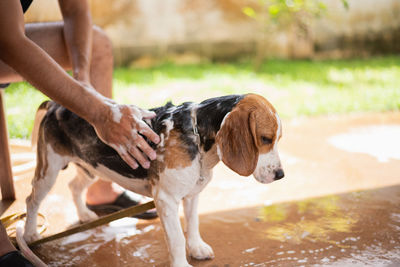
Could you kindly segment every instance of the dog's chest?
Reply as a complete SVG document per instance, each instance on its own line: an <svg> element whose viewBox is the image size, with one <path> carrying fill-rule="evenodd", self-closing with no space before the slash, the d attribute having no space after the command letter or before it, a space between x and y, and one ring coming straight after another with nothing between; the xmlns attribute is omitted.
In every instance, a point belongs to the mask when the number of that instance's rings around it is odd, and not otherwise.
<svg viewBox="0 0 400 267"><path fill-rule="evenodd" d="M190 192L189 191L189 195L196 195L200 193L207 185L211 180L212 178L212 171L210 170L206 170L208 171L202 171L199 176L194 186Z"/></svg>
<svg viewBox="0 0 400 267"><path fill-rule="evenodd" d="M195 182L193 187L189 193L189 195L196 195L200 193L208 184L211 181L212 177L212 170L213 168L219 160L217 156L213 154L213 149L207 153L206 154L203 150L201 154L199 152L198 161L198 170L195 176L194 177Z"/></svg>
<svg viewBox="0 0 400 267"><path fill-rule="evenodd" d="M201 192L208 184L211 180L213 175L213 169L215 165L220 161L216 152L216 146L213 146L211 150L206 153L203 152L199 157L199 165L198 172L196 173L194 186L190 189L189 195L195 195Z"/></svg>

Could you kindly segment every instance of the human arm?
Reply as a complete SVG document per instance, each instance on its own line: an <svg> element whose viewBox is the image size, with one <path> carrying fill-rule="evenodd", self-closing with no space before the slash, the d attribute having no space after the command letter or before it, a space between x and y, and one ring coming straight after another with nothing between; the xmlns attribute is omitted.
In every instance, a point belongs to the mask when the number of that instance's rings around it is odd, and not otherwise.
<svg viewBox="0 0 400 267"><path fill-rule="evenodd" d="M90 83L90 68L92 44L92 23L88 1L86 0L59 0L59 4L64 22L64 37L68 53L72 63L72 69L74 78L85 83Z"/></svg>
<svg viewBox="0 0 400 267"><path fill-rule="evenodd" d="M155 143L159 143L159 138L142 120L142 115L152 116L146 112L123 105L118 105L110 99L106 98L97 92L88 84L76 80L67 74L46 52L25 36L22 10L19 1L11 0L1 0L0 5L0 60L10 66L32 85L55 101L79 115L93 125L101 139L106 143L112 146L131 167L137 167L136 159L143 165L146 161L145 156L139 151L138 147L151 159L155 159L155 153L149 146L142 137L137 134L136 130L142 133ZM121 113L120 120L113 120L115 113Z"/></svg>

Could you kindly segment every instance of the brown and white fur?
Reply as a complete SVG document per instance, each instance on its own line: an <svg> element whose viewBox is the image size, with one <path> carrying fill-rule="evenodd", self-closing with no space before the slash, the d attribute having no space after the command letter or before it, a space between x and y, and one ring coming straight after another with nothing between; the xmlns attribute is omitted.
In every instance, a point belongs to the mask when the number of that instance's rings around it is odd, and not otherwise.
<svg viewBox="0 0 400 267"><path fill-rule="evenodd" d="M77 165L78 175L69 183L80 221L89 221L97 217L92 211L88 210L82 197L82 193L92 182L96 176L111 180L132 191L154 198L157 210L163 226L168 247L172 266L189 266L186 256L186 247L190 256L199 259L210 259L214 257L212 248L202 240L199 231L199 224L197 212L198 195L211 180L213 167L221 160L231 169L241 175L246 176L253 174L256 180L262 183L269 183L284 176L276 146L282 134L281 122L275 108L263 97L253 94L218 97L206 100L199 104L186 102L176 107L170 103L162 107L151 109L158 115L150 121L146 121L162 139L158 145L151 144L157 153L157 159L152 162L149 169L131 169L112 148L100 141L91 125L73 113L53 102L44 102L37 112L37 162L32 193L27 199L27 219L24 236L25 240L31 242L39 237L36 231L36 218L40 204L55 182L58 172L72 162ZM180 223L178 212L179 203L183 200L187 237L186 243Z"/></svg>

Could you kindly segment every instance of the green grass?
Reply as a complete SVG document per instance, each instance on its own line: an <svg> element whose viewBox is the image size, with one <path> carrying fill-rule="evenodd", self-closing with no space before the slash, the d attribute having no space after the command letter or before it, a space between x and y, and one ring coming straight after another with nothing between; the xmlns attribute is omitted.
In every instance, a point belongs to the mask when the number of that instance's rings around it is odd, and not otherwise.
<svg viewBox="0 0 400 267"><path fill-rule="evenodd" d="M271 101L282 117L307 116L329 114L340 114L354 112L400 110L400 56L387 57L359 60L300 61L278 60L270 60L264 63L258 72L254 71L251 62L222 63L179 66L168 63L148 69L116 68L114 75L114 95L117 102L135 104L147 108L161 105L170 100L177 104L186 101L200 101L207 98L220 95L254 92L265 96ZM26 138L30 136L35 111L38 105L47 98L26 83L18 83L10 86L6 91L7 118L11 137Z"/></svg>

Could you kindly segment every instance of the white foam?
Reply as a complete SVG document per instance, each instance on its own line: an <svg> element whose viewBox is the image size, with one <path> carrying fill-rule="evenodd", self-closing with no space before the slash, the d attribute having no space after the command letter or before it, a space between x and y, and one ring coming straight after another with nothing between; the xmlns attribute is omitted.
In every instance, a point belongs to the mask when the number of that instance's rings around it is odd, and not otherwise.
<svg viewBox="0 0 400 267"><path fill-rule="evenodd" d="M138 248L133 254L134 257L147 258L149 257L149 255L147 251L147 249L151 247L151 245L149 244L147 244L143 246Z"/></svg>
<svg viewBox="0 0 400 267"><path fill-rule="evenodd" d="M61 245L67 245L73 243L79 242L85 240L86 240L92 235L92 231L85 231L87 232L82 232L71 235L65 238L61 243Z"/></svg>
<svg viewBox="0 0 400 267"><path fill-rule="evenodd" d="M113 105L110 107L112 112L114 122L119 123L120 123L122 116L122 114L119 107L115 105Z"/></svg>
<svg viewBox="0 0 400 267"><path fill-rule="evenodd" d="M77 233L68 237L64 239L61 245L68 245L74 243L80 242L86 240L91 237L94 244L85 244L81 246L74 248L75 251L82 249L92 249L100 245L108 242L115 239L118 243L122 239L126 237L132 236L153 230L154 228L147 227L143 230L139 230L135 227L139 219L133 218L123 218L118 220L111 222L107 226L103 226L100 231L93 230L89 230L84 232Z"/></svg>
<svg viewBox="0 0 400 267"><path fill-rule="evenodd" d="M250 248L243 251L242 253L252 253L257 249L259 248L257 247L252 247L254 248Z"/></svg>
<svg viewBox="0 0 400 267"><path fill-rule="evenodd" d="M136 228L136 225L138 221L138 219L134 218L123 218L118 220L117 220L110 223L108 227L103 227L103 233L99 235L97 235L103 239L103 240L107 242L114 239L118 242L122 239L126 237L132 236L138 234L142 232Z"/></svg>
<svg viewBox="0 0 400 267"><path fill-rule="evenodd" d="M391 159L400 160L400 125L376 125L374 126L362 127L353 129L347 133L337 135L333 136L328 139L329 143L338 148L349 152L364 153L374 157L381 162L386 162Z"/></svg>

